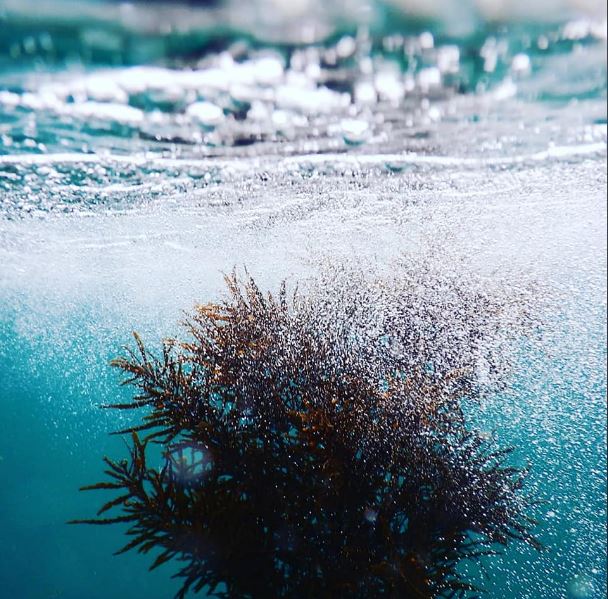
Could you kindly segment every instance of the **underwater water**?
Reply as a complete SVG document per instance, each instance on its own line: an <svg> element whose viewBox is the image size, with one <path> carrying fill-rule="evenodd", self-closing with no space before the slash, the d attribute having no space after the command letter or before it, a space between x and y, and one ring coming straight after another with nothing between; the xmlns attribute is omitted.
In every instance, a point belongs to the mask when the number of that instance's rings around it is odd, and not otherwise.
<svg viewBox="0 0 608 599"><path fill-rule="evenodd" d="M263 288L316 275L326 263L351 263L382 273L403 253L453 272L506 279L514 290L533 282L543 323L537 339L522 341L508 389L469 408L475 424L516 449L513 460L531 467L529 490L545 501L535 511L543 552L515 543L500 557L462 566L496 599L596 599L606 595L606 202L607 98L605 6L592 2L463 2L270 0L191 2L185 4L0 0L0 598L169 598L179 589L170 563L149 573L150 556L111 554L124 544L121 527L68 526L69 519L89 517L98 509L98 497L77 490L100 479L103 455L121 456L125 443L107 433L125 426L125 416L98 407L130 396L108 363L137 330L151 347L178 331L185 312L196 303L222 298L224 273L245 266Z"/></svg>

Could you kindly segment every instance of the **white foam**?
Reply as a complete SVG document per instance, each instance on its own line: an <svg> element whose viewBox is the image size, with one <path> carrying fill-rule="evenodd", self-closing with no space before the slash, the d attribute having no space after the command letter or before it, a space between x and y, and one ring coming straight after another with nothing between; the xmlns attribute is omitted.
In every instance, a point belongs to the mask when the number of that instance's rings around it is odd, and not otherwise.
<svg viewBox="0 0 608 599"><path fill-rule="evenodd" d="M69 116L71 115L87 119L94 119L125 124L138 124L144 121L144 112L137 108L128 105L105 102L97 102L89 101L76 104L65 104L57 111Z"/></svg>
<svg viewBox="0 0 608 599"><path fill-rule="evenodd" d="M528 55L524 53L519 53L514 56L511 63L511 70L515 73L521 74L524 73L528 73L531 69L531 63L530 59Z"/></svg>
<svg viewBox="0 0 608 599"><path fill-rule="evenodd" d="M382 99L395 103L399 102L403 97L405 93L404 85L401 77L397 72L390 70L378 72L374 78L374 84L379 97Z"/></svg>
<svg viewBox="0 0 608 599"><path fill-rule="evenodd" d="M607 143L603 141L593 143L576 145L554 146L542 151L526 154L488 158L429 155L412 152L406 153L350 154L335 153L313 154L302 154L279 159L276 165L285 167L297 164L330 164L341 163L345 164L375 166L390 163L425 164L441 166L466 166L475 167L494 166L544 161L551 158L560 160L578 156L602 154L606 152L608 147ZM198 159L160 158L152 156L140 155L125 156L116 154L106 154L102 155L73 153L56 153L52 154L32 154L0 155L0 164L46 165L55 164L94 163L113 163L138 166L145 165L169 168L208 165L213 164L239 172L251 172L252 167L265 165L263 158L239 158L234 160L220 159Z"/></svg>
<svg viewBox="0 0 608 599"><path fill-rule="evenodd" d="M345 141L350 144L358 144L364 142L370 136L370 128L368 122L360 119L343 119L340 124L343 136Z"/></svg>
<svg viewBox="0 0 608 599"><path fill-rule="evenodd" d="M429 92L430 90L440 88L442 81L442 77L440 69L436 67L429 67L427 68L421 69L417 76L417 80L421 90L425 93Z"/></svg>
<svg viewBox="0 0 608 599"><path fill-rule="evenodd" d="M218 106L210 102L199 102L189 105L185 113L189 116L207 128L213 128L217 126L225 120L225 117L222 109Z"/></svg>
<svg viewBox="0 0 608 599"><path fill-rule="evenodd" d="M117 103L127 104L129 97L127 93L112 77L99 75L89 77L84 81L87 97L91 100L100 102Z"/></svg>
<svg viewBox="0 0 608 599"><path fill-rule="evenodd" d="M316 89L305 89L298 86L290 85L282 85L277 88L275 95L275 101L278 107L297 110L307 114L311 114L332 113L345 108L350 104L351 99L349 93L341 93L333 91L325 87L320 87Z"/></svg>

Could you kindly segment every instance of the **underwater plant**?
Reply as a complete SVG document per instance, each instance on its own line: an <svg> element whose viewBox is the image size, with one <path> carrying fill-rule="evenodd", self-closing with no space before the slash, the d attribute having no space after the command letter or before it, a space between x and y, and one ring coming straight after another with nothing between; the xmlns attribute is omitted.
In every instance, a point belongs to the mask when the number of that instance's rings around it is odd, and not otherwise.
<svg viewBox="0 0 608 599"><path fill-rule="evenodd" d="M388 280L369 281L351 272L331 282L322 279L305 293L288 293L284 284L276 295L262 293L251 277L226 276L228 295L223 303L198 306L185 324L189 341L165 340L160 356L150 353L135 333L136 347L113 363L138 391L131 402L106 407L142 411L141 423L118 433L131 435L129 457L118 461L105 457L107 479L83 490L112 490L119 494L102 506L95 519L75 521L93 524L128 523L129 541L120 551L158 552L151 569L171 560L180 561L181 598L190 590L226 597L468 597L481 591L463 577L460 561L495 554L515 539L540 547L531 532L535 522L527 513L534 501L522 491L527 471L508 465L509 450L496 447L493 440L470 425L462 405L503 384L507 355L500 349L531 325L525 301L514 292L494 295L449 276L436 277L427 271L425 275L406 273Z"/></svg>

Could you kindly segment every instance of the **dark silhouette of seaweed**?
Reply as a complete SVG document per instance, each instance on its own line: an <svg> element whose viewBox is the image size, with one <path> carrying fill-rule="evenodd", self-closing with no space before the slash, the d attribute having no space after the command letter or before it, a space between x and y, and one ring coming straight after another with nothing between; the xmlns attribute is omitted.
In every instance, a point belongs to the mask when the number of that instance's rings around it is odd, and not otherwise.
<svg viewBox="0 0 608 599"><path fill-rule="evenodd" d="M134 549L142 553L159 551L150 568L172 560L180 561L183 584L176 597L203 590L218 597L472 597L483 592L464 578L457 567L461 561L495 554L515 539L540 547L531 532L535 522L527 515L534 501L521 491L527 471L508 465L509 452L470 426L461 405L503 381L502 334L519 335L530 320L522 301L469 290L454 277L430 285L407 279L402 283L366 285L351 274L333 289L321 281L315 294L288 294L284 284L277 295L263 294L251 278L226 277L229 294L225 303L198 306L187 322L189 342L164 341L160 357L150 353L135 333L135 348L113 363L139 391L131 402L105 407L143 411L140 425L118 432L131 437L129 458L117 461L104 457L106 480L82 489L115 491L119 495L102 506L95 519L74 521L92 524L129 523L129 541L118 553ZM477 363L483 354L492 382L479 381ZM162 463L149 464L151 443L162 445Z"/></svg>

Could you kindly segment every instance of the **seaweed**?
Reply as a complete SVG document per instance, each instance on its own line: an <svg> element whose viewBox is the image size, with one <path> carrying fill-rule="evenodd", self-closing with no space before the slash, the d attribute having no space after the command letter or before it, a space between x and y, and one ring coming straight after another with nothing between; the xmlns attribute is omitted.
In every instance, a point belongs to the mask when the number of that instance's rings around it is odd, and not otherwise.
<svg viewBox="0 0 608 599"><path fill-rule="evenodd" d="M135 333L135 347L112 363L138 391L131 401L105 407L140 411L141 423L118 433L130 436L128 458L117 461L105 457L105 480L82 490L111 490L118 495L100 507L96 518L73 522L95 524L129 523L127 544L118 551L155 552L152 569L172 559L179 563L180 599L190 591L221 597L472 597L484 592L467 580L458 564L498 553L515 539L541 548L533 535L534 520L528 515L535 500L523 492L527 470L509 465L510 448L502 449L468 422L463 405L504 382L505 341L525 331L530 319L523 299L478 292L454 277L414 280L411 276L370 283L350 273L332 286L324 279L306 293L288 292L284 283L277 294L264 294L251 277L226 276L228 292L225 302L197 306L186 322L188 341L166 340L156 357ZM161 446L163 459L153 459L152 444ZM482 356L486 365L484 378L477 374Z"/></svg>

